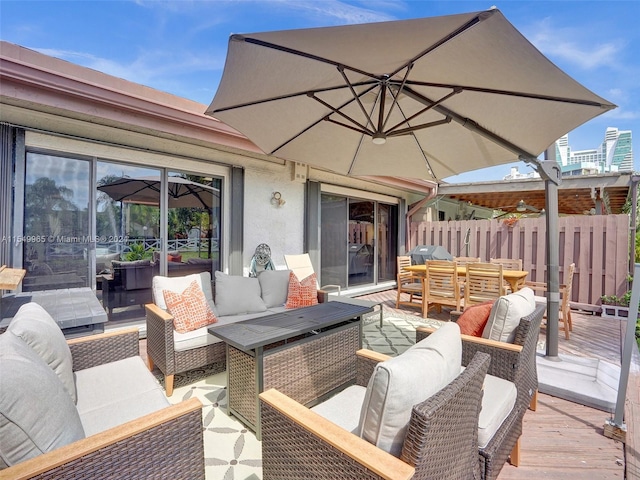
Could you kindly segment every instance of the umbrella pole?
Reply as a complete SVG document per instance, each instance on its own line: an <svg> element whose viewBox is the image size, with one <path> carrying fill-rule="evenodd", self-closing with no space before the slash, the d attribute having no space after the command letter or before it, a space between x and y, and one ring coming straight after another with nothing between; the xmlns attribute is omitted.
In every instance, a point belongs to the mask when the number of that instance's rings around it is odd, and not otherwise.
<svg viewBox="0 0 640 480"><path fill-rule="evenodd" d="M546 272L547 290L547 318L546 341L546 357L553 360L558 358L559 309L560 305L559 282L559 241L558 218L558 187L561 182L560 168L555 159L555 144L545 151L545 160L537 163L536 169L545 182L546 236L546 254L547 268Z"/></svg>

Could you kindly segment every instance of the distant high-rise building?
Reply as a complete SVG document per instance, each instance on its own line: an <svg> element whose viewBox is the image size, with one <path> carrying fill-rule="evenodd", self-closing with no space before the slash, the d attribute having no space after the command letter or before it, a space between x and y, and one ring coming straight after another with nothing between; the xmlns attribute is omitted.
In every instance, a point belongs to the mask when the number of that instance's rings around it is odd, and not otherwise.
<svg viewBox="0 0 640 480"><path fill-rule="evenodd" d="M613 172L633 171L632 131L621 131L613 127L608 127L605 134L605 139L599 147L593 149L577 151L572 151L568 141L568 134L562 137L556 141L556 160L560 165L563 176L598 174Z"/></svg>

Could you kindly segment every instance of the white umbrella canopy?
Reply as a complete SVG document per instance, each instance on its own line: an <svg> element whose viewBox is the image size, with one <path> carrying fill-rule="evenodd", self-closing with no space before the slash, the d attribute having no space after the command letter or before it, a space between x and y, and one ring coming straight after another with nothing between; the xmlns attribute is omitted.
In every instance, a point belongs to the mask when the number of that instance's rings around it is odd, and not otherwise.
<svg viewBox="0 0 640 480"><path fill-rule="evenodd" d="M96 188L109 195L113 200L128 203L135 203L151 205L160 205L161 183L159 179L151 177L147 178L143 177L136 178L120 177ZM219 206L219 190L181 177L168 177L168 208L202 208L210 210Z"/></svg>
<svg viewBox="0 0 640 480"><path fill-rule="evenodd" d="M270 32L231 36L225 68L218 91L206 112L242 132L266 153L348 175L397 176L436 180L467 171L511 162L518 159L534 161L556 138L616 106L590 91L555 66L512 26L497 8L482 12L392 22Z"/></svg>

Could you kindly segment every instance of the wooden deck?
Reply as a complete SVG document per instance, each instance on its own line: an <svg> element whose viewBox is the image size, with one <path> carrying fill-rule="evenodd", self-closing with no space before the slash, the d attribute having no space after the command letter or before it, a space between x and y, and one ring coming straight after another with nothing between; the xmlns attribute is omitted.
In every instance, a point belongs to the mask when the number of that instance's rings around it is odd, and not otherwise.
<svg viewBox="0 0 640 480"><path fill-rule="evenodd" d="M539 479L551 480L596 479L640 479L640 423L640 390L640 359L635 355L627 393L626 421L628 429L626 445L603 436L603 427L605 422L612 414L540 393L537 412L527 411L524 420L524 429L521 441L521 463L518 468L507 463L499 476L499 480ZM559 341L559 353L599 358L620 366L621 350L624 324L616 320L604 319L596 315L573 311L574 329L568 342L561 334ZM358 297L383 302L385 314L392 314L395 310L395 289ZM398 312L420 316L418 308L404 307ZM429 313L430 318L448 319L448 310L444 309L441 314ZM146 359L146 344L141 340L141 355ZM540 337L540 343L545 341L544 327Z"/></svg>

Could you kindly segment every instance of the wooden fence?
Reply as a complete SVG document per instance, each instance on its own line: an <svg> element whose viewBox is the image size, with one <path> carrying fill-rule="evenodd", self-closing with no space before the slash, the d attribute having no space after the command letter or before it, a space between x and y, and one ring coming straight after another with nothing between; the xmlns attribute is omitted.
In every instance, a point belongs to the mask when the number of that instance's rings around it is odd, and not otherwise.
<svg viewBox="0 0 640 480"><path fill-rule="evenodd" d="M628 290L630 231L629 217L625 215L603 215L599 216L568 216L559 218L559 268L560 282L564 283L565 266L575 262L576 270L573 281L572 301L574 306L586 308L600 304L600 296L605 295L622 295ZM420 245L441 245L455 256L478 256L484 261L494 258L519 258L523 260L523 268L529 272L528 280L545 282L546 258L546 219L542 218L521 218L511 224L509 220L481 220L410 223L410 248Z"/></svg>

